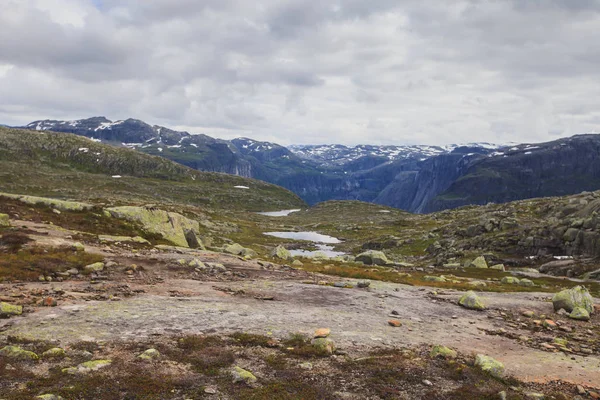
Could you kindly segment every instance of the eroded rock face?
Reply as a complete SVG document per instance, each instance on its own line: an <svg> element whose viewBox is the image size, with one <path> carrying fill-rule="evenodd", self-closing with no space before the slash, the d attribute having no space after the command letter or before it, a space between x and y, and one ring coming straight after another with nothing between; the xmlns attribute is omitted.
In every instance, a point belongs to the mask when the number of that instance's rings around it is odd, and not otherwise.
<svg viewBox="0 0 600 400"><path fill-rule="evenodd" d="M190 236L190 231L199 236L199 222L187 218L180 214L152 208L131 206L107 208L105 211L109 216L133 222L138 223L147 231L161 236L175 245L182 247L191 247L186 236Z"/></svg>
<svg viewBox="0 0 600 400"><path fill-rule="evenodd" d="M363 262L364 264L371 265L375 264L378 265L385 265L389 263L389 261L385 254L380 251L370 250L360 254L356 256L355 261Z"/></svg>
<svg viewBox="0 0 600 400"><path fill-rule="evenodd" d="M593 298L585 287L581 286L577 286L573 288L564 290L554 295L552 299L553 305L555 311L562 309L570 313L575 309L579 307L583 308L591 315L594 311Z"/></svg>

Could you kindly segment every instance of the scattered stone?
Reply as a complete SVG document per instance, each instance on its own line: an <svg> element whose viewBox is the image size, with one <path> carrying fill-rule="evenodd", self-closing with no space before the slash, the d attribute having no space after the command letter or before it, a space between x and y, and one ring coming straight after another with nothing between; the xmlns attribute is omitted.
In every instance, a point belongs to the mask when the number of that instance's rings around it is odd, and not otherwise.
<svg viewBox="0 0 600 400"><path fill-rule="evenodd" d="M46 297L42 299L41 305L45 307L56 307L58 304L57 300L55 298L51 297Z"/></svg>
<svg viewBox="0 0 600 400"><path fill-rule="evenodd" d="M92 264L84 266L84 271L92 273L93 272L100 272L104 270L105 264L101 262L97 262Z"/></svg>
<svg viewBox="0 0 600 400"><path fill-rule="evenodd" d="M577 307L584 308L590 314L592 314L594 310L592 297L586 288L582 286L577 286L573 288L564 290L554 295L552 299L554 310L557 311L564 308L567 312L572 312Z"/></svg>
<svg viewBox="0 0 600 400"><path fill-rule="evenodd" d="M188 266L192 268L197 268L203 270L207 268L205 264L201 261L197 259L192 259L194 260L189 261ZM184 260L183 260L184 262L186 261Z"/></svg>
<svg viewBox="0 0 600 400"><path fill-rule="evenodd" d="M387 256L383 252L374 250L369 250L356 256L355 261L362 262L367 265L385 265L389 263Z"/></svg>
<svg viewBox="0 0 600 400"><path fill-rule="evenodd" d="M588 311L585 308L581 307L575 307L571 313L569 314L569 318L577 320L588 321L590 320L590 315Z"/></svg>
<svg viewBox="0 0 600 400"><path fill-rule="evenodd" d="M431 381L427 380L423 380L422 383L426 386L431 386L434 384Z"/></svg>
<svg viewBox="0 0 600 400"><path fill-rule="evenodd" d="M76 251L85 251L85 247L82 243L78 242L77 242L72 245L72 249Z"/></svg>
<svg viewBox="0 0 600 400"><path fill-rule="evenodd" d="M457 353L456 351L445 346L439 345L435 345L432 349L429 355L433 358L439 357L444 358L451 358L453 359L457 357Z"/></svg>
<svg viewBox="0 0 600 400"><path fill-rule="evenodd" d="M0 356L6 357L7 359L20 360L35 360L39 359L38 355L33 352L25 350L17 346L9 346L11 345L3 347L0 351Z"/></svg>
<svg viewBox="0 0 600 400"><path fill-rule="evenodd" d="M498 264L491 266L490 269L494 270L498 270L504 272L506 271L504 264Z"/></svg>
<svg viewBox="0 0 600 400"><path fill-rule="evenodd" d="M390 320L388 320L388 324L393 327L401 327L402 325L401 321L394 319Z"/></svg>
<svg viewBox="0 0 600 400"><path fill-rule="evenodd" d="M480 256L468 264L468 267L475 268L488 268L487 262L483 256Z"/></svg>
<svg viewBox="0 0 600 400"><path fill-rule="evenodd" d="M36 399L47 400L64 400L64 398L60 396L52 394L44 394L36 397Z"/></svg>
<svg viewBox="0 0 600 400"><path fill-rule="evenodd" d="M502 278L501 283L508 284L518 284L520 283L520 279L511 276L507 276Z"/></svg>
<svg viewBox="0 0 600 400"><path fill-rule="evenodd" d="M21 315L22 313L22 306L18 305L13 305L8 303L2 302L0 302L0 318L9 318L12 316Z"/></svg>
<svg viewBox="0 0 600 400"><path fill-rule="evenodd" d="M583 386L579 385L576 386L578 394L580 395L584 395L588 392L587 391Z"/></svg>
<svg viewBox="0 0 600 400"><path fill-rule="evenodd" d="M9 218L10 217L6 214L0 214L0 227L9 227L11 226Z"/></svg>
<svg viewBox="0 0 600 400"><path fill-rule="evenodd" d="M42 358L62 358L66 356L66 353L64 349L56 347L57 348L52 348L42 353Z"/></svg>
<svg viewBox="0 0 600 400"><path fill-rule="evenodd" d="M500 362L496 360L491 357L480 354L477 354L475 361L475 365L483 371L488 373L492 376L497 378L501 378L504 374L505 369L504 365Z"/></svg>
<svg viewBox="0 0 600 400"><path fill-rule="evenodd" d="M535 285L535 283L529 279L523 278L523 280L522 278L518 284L521 286L528 287L536 286Z"/></svg>
<svg viewBox="0 0 600 400"><path fill-rule="evenodd" d="M446 278L442 276L425 276L424 275L423 280L433 282L446 282Z"/></svg>
<svg viewBox="0 0 600 400"><path fill-rule="evenodd" d="M270 253L271 257L280 259L287 260L292 258L291 254L286 248L281 245L279 245L275 248L274 248L272 252Z"/></svg>
<svg viewBox="0 0 600 400"><path fill-rule="evenodd" d="M251 384L257 382L257 379L251 372L244 369L236 365L232 371L233 381L234 383L238 383L242 382L247 384Z"/></svg>
<svg viewBox="0 0 600 400"><path fill-rule="evenodd" d="M325 354L333 354L335 350L335 345L334 341L329 338L316 338L311 341L312 346L319 351Z"/></svg>
<svg viewBox="0 0 600 400"><path fill-rule="evenodd" d="M138 356L140 359L149 361L160 358L161 355L159 351L153 348L149 348L151 349L148 349Z"/></svg>
<svg viewBox="0 0 600 400"><path fill-rule="evenodd" d="M522 316L529 318L531 318L535 316L535 313L533 311L527 310L522 312Z"/></svg>
<svg viewBox="0 0 600 400"><path fill-rule="evenodd" d="M307 370L312 370L313 368L313 364L309 362L306 362L299 364L299 368Z"/></svg>
<svg viewBox="0 0 600 400"><path fill-rule="evenodd" d="M369 281L360 281L357 283L357 287L360 288L368 288L370 286L371 282Z"/></svg>
<svg viewBox="0 0 600 400"><path fill-rule="evenodd" d="M314 338L325 338L329 336L331 332L332 331L328 328L320 328L316 330L314 334Z"/></svg>
<svg viewBox="0 0 600 400"><path fill-rule="evenodd" d="M528 393L524 393L525 399L534 399L541 400L545 399L545 395L541 393L531 392L526 392Z"/></svg>
<svg viewBox="0 0 600 400"><path fill-rule="evenodd" d="M502 391L497 394L497 395L500 400L505 400L507 399L507 395L506 391Z"/></svg>
<svg viewBox="0 0 600 400"><path fill-rule="evenodd" d="M488 285L485 282L481 281L472 281L468 282L469 285L475 287L485 287Z"/></svg>
<svg viewBox="0 0 600 400"><path fill-rule="evenodd" d="M484 303L474 291L468 291L460 298L458 304L464 307L469 309L480 310L485 310L486 308Z"/></svg>
<svg viewBox="0 0 600 400"><path fill-rule="evenodd" d="M291 265L294 267L302 267L304 264L299 260L294 260Z"/></svg>
<svg viewBox="0 0 600 400"><path fill-rule="evenodd" d="M112 360L104 360L100 359L102 360L97 360L89 361L82 363L75 367L66 368L62 370L63 373L74 374L86 374L90 372L99 370L107 367L112 364Z"/></svg>
<svg viewBox="0 0 600 400"><path fill-rule="evenodd" d="M554 321L549 319L545 319L542 324L545 327L552 328L556 328L557 326L557 325Z"/></svg>

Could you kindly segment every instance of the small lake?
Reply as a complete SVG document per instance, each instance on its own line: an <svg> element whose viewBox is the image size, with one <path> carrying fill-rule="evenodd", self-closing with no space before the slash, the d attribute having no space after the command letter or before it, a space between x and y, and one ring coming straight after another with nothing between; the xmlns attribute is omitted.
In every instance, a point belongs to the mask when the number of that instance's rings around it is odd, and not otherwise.
<svg viewBox="0 0 600 400"><path fill-rule="evenodd" d="M257 214L266 216L275 217L280 217L287 216L292 213L297 212L302 210L300 209L290 209L288 210L283 210L271 212L258 212Z"/></svg>
<svg viewBox="0 0 600 400"><path fill-rule="evenodd" d="M309 241L317 243L336 244L341 242L340 240L334 237L317 233L317 232L306 231L304 232L266 232L263 234L267 235L285 239L300 240Z"/></svg>
<svg viewBox="0 0 600 400"><path fill-rule="evenodd" d="M333 246L327 245L341 243L341 240L334 237L317 233L317 232L306 231L304 232L266 232L263 234L285 239L307 241L315 243L318 250L313 251L300 249L290 250L291 256L312 257L319 253L323 253L329 257L333 257L345 255L347 253L335 251Z"/></svg>

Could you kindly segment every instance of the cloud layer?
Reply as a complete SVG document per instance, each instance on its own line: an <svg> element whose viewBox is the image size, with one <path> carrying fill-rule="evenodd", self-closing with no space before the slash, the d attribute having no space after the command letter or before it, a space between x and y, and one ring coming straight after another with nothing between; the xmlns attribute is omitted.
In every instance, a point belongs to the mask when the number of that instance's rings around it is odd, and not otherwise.
<svg viewBox="0 0 600 400"><path fill-rule="evenodd" d="M542 141L573 134L600 130L600 0L433 1L343 0L328 2L297 0L150 0L0 0L0 124L21 125L36 119L73 119L99 115L114 119L132 117L162 125L225 138L246 136L283 143L321 143L442 144L479 141Z"/></svg>

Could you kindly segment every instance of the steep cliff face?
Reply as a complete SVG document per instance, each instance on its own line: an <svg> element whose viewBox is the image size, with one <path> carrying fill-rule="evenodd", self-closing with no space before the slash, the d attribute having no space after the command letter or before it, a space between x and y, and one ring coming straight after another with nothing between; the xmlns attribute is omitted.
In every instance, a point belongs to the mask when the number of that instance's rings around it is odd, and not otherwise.
<svg viewBox="0 0 600 400"><path fill-rule="evenodd" d="M558 196L596 190L600 187L600 135L578 135L570 138L534 145L521 145L511 148L506 148L474 161L463 174L424 207L423 211L427 212L457 207L469 204L485 204L489 202L501 203L516 200L537 197Z"/></svg>
<svg viewBox="0 0 600 400"><path fill-rule="evenodd" d="M415 165L407 165L404 169L399 171L391 183L385 187L373 202L402 209L412 212L420 213L424 211L431 200L444 191L458 178L465 173L471 163L487 152L483 149L461 147L448 154L441 155L419 162Z"/></svg>

